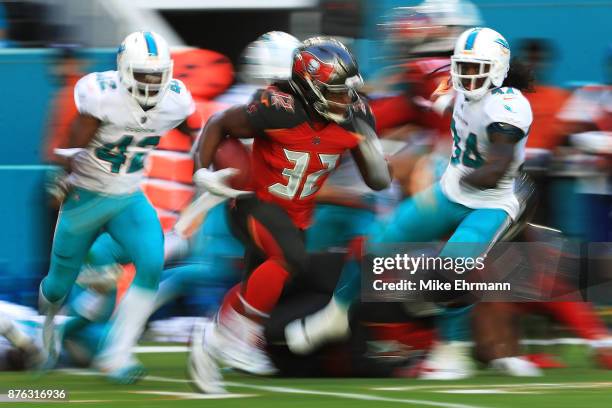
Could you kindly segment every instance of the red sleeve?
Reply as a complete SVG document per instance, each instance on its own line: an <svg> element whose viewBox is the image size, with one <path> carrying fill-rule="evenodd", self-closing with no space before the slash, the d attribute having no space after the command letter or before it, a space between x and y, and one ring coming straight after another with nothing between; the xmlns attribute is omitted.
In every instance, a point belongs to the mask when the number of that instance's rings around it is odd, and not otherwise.
<svg viewBox="0 0 612 408"><path fill-rule="evenodd" d="M417 116L417 111L413 104L403 94L398 96L387 97L371 100L369 104L376 120L376 132L379 134L384 131L416 120Z"/></svg>

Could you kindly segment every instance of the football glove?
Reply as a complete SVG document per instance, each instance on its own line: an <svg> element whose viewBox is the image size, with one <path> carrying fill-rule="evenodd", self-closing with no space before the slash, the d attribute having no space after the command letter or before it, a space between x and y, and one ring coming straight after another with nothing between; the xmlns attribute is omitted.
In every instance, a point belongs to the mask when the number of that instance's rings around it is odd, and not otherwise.
<svg viewBox="0 0 612 408"><path fill-rule="evenodd" d="M227 168L213 172L205 168L203 168L194 173L193 180L197 186L202 188L214 195L231 198L235 198L239 196L253 193L248 191L238 190L231 188L228 184L228 179L232 176L238 173L238 170L233 168Z"/></svg>
<svg viewBox="0 0 612 408"><path fill-rule="evenodd" d="M63 168L59 167L55 167L47 172L45 178L45 189L47 193L56 203L61 204L70 190L71 187L68 181L68 174Z"/></svg>

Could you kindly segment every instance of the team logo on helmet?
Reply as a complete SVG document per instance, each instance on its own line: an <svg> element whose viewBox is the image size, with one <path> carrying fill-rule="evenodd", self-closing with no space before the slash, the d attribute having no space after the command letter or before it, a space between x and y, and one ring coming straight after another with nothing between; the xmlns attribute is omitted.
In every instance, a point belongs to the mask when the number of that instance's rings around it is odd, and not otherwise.
<svg viewBox="0 0 612 408"><path fill-rule="evenodd" d="M297 66L297 71L305 72L313 78L325 83L331 78L334 72L334 68L333 64L329 64L321 61L309 52L303 52L299 55L302 62L301 66Z"/></svg>
<svg viewBox="0 0 612 408"><path fill-rule="evenodd" d="M316 74L318 71L320 67L320 63L317 60L313 59L308 63L307 71L311 74Z"/></svg>

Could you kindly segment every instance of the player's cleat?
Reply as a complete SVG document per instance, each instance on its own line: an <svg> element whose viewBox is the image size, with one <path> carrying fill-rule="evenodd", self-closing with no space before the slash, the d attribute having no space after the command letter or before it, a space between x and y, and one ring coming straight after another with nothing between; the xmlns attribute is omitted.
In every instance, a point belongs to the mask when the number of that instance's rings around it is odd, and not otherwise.
<svg viewBox="0 0 612 408"><path fill-rule="evenodd" d="M190 351L188 362L188 373L191 380L191 384L199 391L204 393L215 394L225 393L226 391L223 386L219 367L214 357L211 353L212 348L210 347L211 335L214 328L214 323L202 319L198 319L195 323L191 338Z"/></svg>
<svg viewBox="0 0 612 408"><path fill-rule="evenodd" d="M541 370L533 363L527 359L522 357L506 357L492 360L490 363L490 367L502 373L515 377L534 377L541 376L542 374Z"/></svg>
<svg viewBox="0 0 612 408"><path fill-rule="evenodd" d="M110 372L106 374L108 380L113 383L125 385L137 383L141 379L146 376L146 371L144 367L140 362L134 362L126 366Z"/></svg>
<svg viewBox="0 0 612 408"><path fill-rule="evenodd" d="M440 343L435 346L422 366L422 370L419 376L420 379L431 380L458 380L471 377L474 373L473 363L469 355L469 343L454 341L450 342Z"/></svg>
<svg viewBox="0 0 612 408"><path fill-rule="evenodd" d="M349 322L347 313L337 305L333 298L323 309L307 317L295 320L288 324L285 329L285 336L288 347L293 353L303 355L310 353L322 345L329 342L346 339L350 334Z"/></svg>
<svg viewBox="0 0 612 408"><path fill-rule="evenodd" d="M210 331L209 344L211 351L221 363L238 370L257 375L274 375L277 371L264 349L265 343L262 326L232 309L224 313L223 319L217 318Z"/></svg>

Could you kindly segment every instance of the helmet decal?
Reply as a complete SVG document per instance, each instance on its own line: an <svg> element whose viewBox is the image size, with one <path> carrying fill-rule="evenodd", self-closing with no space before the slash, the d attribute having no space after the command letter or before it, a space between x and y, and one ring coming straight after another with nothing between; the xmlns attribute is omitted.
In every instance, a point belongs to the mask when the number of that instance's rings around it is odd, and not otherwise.
<svg viewBox="0 0 612 408"><path fill-rule="evenodd" d="M318 71L320 67L320 63L315 59L311 59L309 63L308 64L307 70L311 75L315 75Z"/></svg>
<svg viewBox="0 0 612 408"><path fill-rule="evenodd" d="M158 52L157 45L151 33L152 32L143 32L143 33L146 43L149 56L157 56Z"/></svg>
<svg viewBox="0 0 612 408"><path fill-rule="evenodd" d="M312 54L303 50L300 54L302 64L296 64L296 70L300 73L306 72L310 77L319 81L326 83L332 78L335 68L333 64L323 62L318 59Z"/></svg>
<svg viewBox="0 0 612 408"><path fill-rule="evenodd" d="M466 44L464 48L464 50L468 51L473 49L476 38L478 34L481 30L481 28L475 28L468 36L466 40Z"/></svg>
<svg viewBox="0 0 612 408"><path fill-rule="evenodd" d="M501 38L499 38L494 41L494 42L501 45L504 48L508 50L510 49L510 47L508 43L505 39Z"/></svg>

